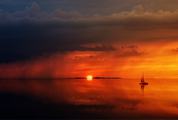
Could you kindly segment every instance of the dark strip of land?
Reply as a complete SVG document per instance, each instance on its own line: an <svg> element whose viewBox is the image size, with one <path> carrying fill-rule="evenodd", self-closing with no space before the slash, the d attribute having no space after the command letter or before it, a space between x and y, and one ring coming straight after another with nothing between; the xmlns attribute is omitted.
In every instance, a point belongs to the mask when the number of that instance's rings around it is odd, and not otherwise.
<svg viewBox="0 0 178 120"><path fill-rule="evenodd" d="M8 78L0 78L0 80L68 80L77 79L75 80L79 79L78 80L82 79L86 79L86 77L60 77L52 78L48 77L50 78L46 77L21 77L17 78L19 77L15 78L10 78L6 77ZM92 79L121 79L123 78L117 77L95 77Z"/></svg>

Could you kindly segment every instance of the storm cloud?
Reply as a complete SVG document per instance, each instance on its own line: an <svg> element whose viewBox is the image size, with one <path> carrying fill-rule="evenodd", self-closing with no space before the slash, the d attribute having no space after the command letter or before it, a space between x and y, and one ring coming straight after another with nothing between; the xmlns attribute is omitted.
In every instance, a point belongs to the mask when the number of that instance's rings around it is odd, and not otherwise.
<svg viewBox="0 0 178 120"><path fill-rule="evenodd" d="M178 10L171 11L161 10L155 11L151 11L147 9L141 4L136 6L131 10L124 11L113 13L109 15L84 15L79 12L73 12L57 9L51 12L47 12L42 9L36 2L33 2L31 6L32 7L28 7L24 10L12 12L8 12L0 11L0 19L0 52L1 57L0 62L2 63L13 62L21 60L27 60L42 56L48 56L52 55L56 53L64 53L74 51L113 51L117 49L113 47L116 43L117 45L128 44L137 44L137 42L153 42L161 40L165 40L170 39L174 40L178 38L178 36L176 33L178 30L177 22L178 18ZM139 55L140 51L132 50L132 53L128 53L128 55Z"/></svg>

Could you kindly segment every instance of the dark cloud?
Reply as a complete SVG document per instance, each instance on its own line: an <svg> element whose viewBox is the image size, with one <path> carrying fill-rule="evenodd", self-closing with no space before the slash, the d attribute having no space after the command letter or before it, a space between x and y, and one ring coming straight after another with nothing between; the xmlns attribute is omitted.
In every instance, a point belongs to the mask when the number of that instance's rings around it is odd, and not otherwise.
<svg viewBox="0 0 178 120"><path fill-rule="evenodd" d="M130 57L137 56L141 56L147 53L142 52L144 51L139 50L138 46L134 45L128 45L126 46L122 46L118 48L118 51L117 56L120 57Z"/></svg>
<svg viewBox="0 0 178 120"><path fill-rule="evenodd" d="M55 27L55 25L47 24L43 25L33 24L23 24L7 25L8 24L1 26L0 31L0 40L1 38L0 45L1 57L0 62L9 62L13 61L24 60L40 56L53 54L57 52L62 53L72 51L110 51L115 49L112 46L105 44L98 46L85 46L85 44L94 43L99 43L99 41L92 40L96 37L93 33L81 31L86 29L75 28L67 27L66 27L62 25ZM86 32L91 37L85 37Z"/></svg>
<svg viewBox="0 0 178 120"><path fill-rule="evenodd" d="M178 54L178 48L174 48L174 49L169 50L169 53Z"/></svg>
<svg viewBox="0 0 178 120"><path fill-rule="evenodd" d="M159 9L166 10L173 10L177 9L177 0L134 0L91 0L74 0L76 1L70 0L27 0L15 0L17 1L11 0L1 0L0 3L0 8L5 10L8 11L12 11L21 10L25 8L26 6L30 6L31 3L35 1L47 11L52 11L52 10L60 8L67 11L79 11L85 14L111 14L111 13L123 11L130 10L135 6L139 4L141 4L145 6L148 10L161 10Z"/></svg>
<svg viewBox="0 0 178 120"><path fill-rule="evenodd" d="M34 2L31 7L29 7L22 11L17 11L12 13L4 12L0 12L0 47L1 57L0 62L12 62L22 60L28 60L36 57L49 55L57 53L63 53L73 51L114 51L113 45L117 44L118 47L124 43L133 44L139 42L152 42L160 40L171 39L175 40L178 36L176 33L178 30L177 22L178 18L178 11L158 11L154 12L146 10L143 5L136 6L133 10L116 13L109 15L98 15L92 16L82 15L77 12L67 12L59 9L49 13L42 10L38 4ZM135 48L124 48L124 52L123 52L118 56L136 56L144 54ZM95 44L96 47L86 45ZM162 34L165 32L167 34ZM101 46L96 46L98 44Z"/></svg>

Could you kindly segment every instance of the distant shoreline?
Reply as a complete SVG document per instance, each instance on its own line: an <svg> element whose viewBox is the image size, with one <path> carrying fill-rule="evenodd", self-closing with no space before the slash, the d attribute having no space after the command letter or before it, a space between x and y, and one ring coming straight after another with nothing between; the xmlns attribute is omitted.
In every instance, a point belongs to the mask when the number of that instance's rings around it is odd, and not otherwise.
<svg viewBox="0 0 178 120"><path fill-rule="evenodd" d="M20 77L18 78L0 78L0 80L60 80L73 79L77 79L75 80L80 79L86 79L86 77L65 77L51 78L36 77L31 78L33 77ZM123 79L120 77L95 77L92 79Z"/></svg>

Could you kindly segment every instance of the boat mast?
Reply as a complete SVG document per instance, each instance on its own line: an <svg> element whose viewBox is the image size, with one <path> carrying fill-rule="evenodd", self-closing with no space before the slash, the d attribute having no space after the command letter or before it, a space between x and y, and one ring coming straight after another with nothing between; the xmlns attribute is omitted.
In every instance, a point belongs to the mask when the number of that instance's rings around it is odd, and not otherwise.
<svg viewBox="0 0 178 120"><path fill-rule="evenodd" d="M142 75L141 82L144 82L144 72Z"/></svg>

